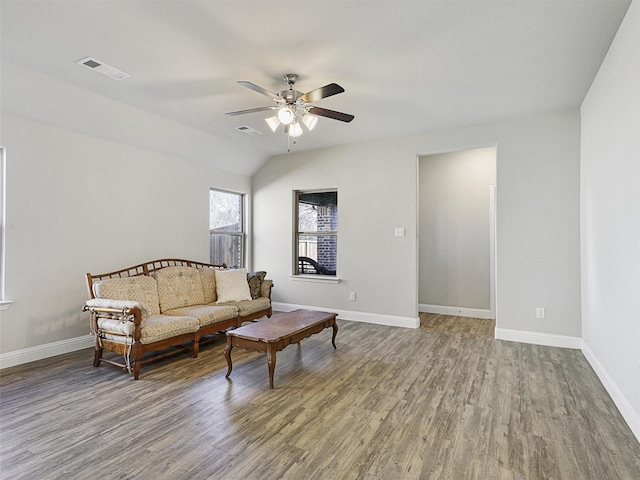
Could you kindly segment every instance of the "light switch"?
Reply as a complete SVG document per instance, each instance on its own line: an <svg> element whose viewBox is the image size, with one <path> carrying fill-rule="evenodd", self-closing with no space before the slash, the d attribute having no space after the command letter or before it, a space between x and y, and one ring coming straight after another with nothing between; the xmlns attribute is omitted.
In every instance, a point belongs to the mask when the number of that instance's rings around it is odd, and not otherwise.
<svg viewBox="0 0 640 480"><path fill-rule="evenodd" d="M405 229L402 227L396 227L395 230L395 236L397 237L401 237L405 236Z"/></svg>

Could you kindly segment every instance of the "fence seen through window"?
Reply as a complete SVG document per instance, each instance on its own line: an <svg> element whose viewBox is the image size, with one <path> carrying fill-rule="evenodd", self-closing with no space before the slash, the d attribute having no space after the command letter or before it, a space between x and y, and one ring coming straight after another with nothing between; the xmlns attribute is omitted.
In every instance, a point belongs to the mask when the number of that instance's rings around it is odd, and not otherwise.
<svg viewBox="0 0 640 480"><path fill-rule="evenodd" d="M242 268L244 264L245 236L244 229L244 195L215 189L210 189L210 263L219 264L225 263L230 268Z"/></svg>

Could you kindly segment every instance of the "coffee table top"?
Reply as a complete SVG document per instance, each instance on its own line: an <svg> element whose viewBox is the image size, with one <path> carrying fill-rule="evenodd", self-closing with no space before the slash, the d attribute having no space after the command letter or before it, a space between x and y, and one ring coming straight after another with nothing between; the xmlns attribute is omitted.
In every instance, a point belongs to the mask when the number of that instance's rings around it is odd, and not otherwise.
<svg viewBox="0 0 640 480"><path fill-rule="evenodd" d="M269 318L234 329L226 332L227 336L242 337L267 342L274 342L283 337L290 336L309 327L337 317L336 313L306 310L296 310L288 313L276 314Z"/></svg>

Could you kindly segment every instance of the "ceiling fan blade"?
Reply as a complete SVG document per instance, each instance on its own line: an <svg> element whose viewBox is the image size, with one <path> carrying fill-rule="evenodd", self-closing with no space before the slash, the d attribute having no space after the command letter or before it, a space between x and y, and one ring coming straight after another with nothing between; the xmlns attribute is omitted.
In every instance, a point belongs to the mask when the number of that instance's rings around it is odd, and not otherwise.
<svg viewBox="0 0 640 480"><path fill-rule="evenodd" d="M306 93L300 97L303 100L308 103L313 103L324 98L337 94L342 93L346 90L336 83L332 83L327 85L311 91Z"/></svg>
<svg viewBox="0 0 640 480"><path fill-rule="evenodd" d="M277 100L281 98L276 94L257 85L251 82L245 81L238 81L237 83L245 87L267 96L273 99L273 100Z"/></svg>
<svg viewBox="0 0 640 480"><path fill-rule="evenodd" d="M238 111L230 112L225 113L225 115L233 116L263 111L278 109L280 107L276 106L263 106L265 107L260 107L249 109L242 110Z"/></svg>
<svg viewBox="0 0 640 480"><path fill-rule="evenodd" d="M329 118L345 122L351 122L355 117L352 115L323 108L317 107L311 107L308 112L315 115Z"/></svg>

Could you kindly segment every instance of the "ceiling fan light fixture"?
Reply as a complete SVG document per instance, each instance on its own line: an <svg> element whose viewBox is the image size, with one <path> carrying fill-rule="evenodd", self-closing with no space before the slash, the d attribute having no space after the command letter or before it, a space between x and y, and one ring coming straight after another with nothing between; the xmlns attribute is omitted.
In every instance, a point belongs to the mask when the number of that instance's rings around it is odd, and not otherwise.
<svg viewBox="0 0 640 480"><path fill-rule="evenodd" d="M274 132L276 131L280 124L280 122L278 117L277 115L275 116L269 117L265 119L265 121L268 125L270 129Z"/></svg>
<svg viewBox="0 0 640 480"><path fill-rule="evenodd" d="M294 119L295 116L292 110L288 107L284 107L279 110L277 115L278 119L281 123L286 125L291 124Z"/></svg>
<svg viewBox="0 0 640 480"><path fill-rule="evenodd" d="M303 134L303 130L300 124L296 121L296 122L291 123L289 129L289 136L296 138Z"/></svg>
<svg viewBox="0 0 640 480"><path fill-rule="evenodd" d="M310 131L312 131L315 127L318 121L318 117L314 115L307 113L303 116L302 120L305 125L308 129Z"/></svg>

